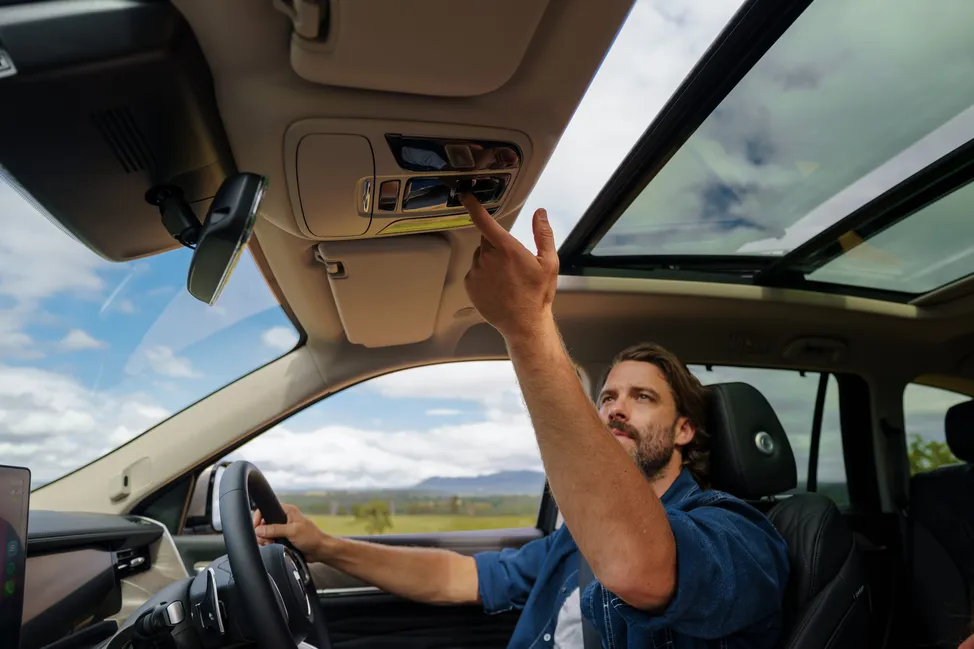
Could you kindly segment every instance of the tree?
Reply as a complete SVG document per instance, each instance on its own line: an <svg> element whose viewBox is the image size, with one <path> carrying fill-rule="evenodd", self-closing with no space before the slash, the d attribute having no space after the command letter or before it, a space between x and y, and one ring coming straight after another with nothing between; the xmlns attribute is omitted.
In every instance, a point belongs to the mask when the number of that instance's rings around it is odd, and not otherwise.
<svg viewBox="0 0 974 649"><path fill-rule="evenodd" d="M354 505L354 516L356 520L364 520L366 524L365 528L366 534L381 534L387 529L393 526L389 509L388 502L375 500L366 504Z"/></svg>
<svg viewBox="0 0 974 649"><path fill-rule="evenodd" d="M932 470L944 466L959 463L958 459L952 453L946 443L933 440L925 440L918 434L912 434L909 446L909 456L911 475Z"/></svg>

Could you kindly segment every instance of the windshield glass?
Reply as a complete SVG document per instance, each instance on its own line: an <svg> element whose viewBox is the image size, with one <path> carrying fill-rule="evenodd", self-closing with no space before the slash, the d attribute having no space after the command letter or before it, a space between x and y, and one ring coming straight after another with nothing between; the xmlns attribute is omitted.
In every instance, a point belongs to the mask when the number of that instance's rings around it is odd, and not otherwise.
<svg viewBox="0 0 974 649"><path fill-rule="evenodd" d="M878 2L874 0L815 0L666 164L591 251L596 255L783 255L974 136L974 50L970 36L974 20L974 3L964 0Z"/></svg>
<svg viewBox="0 0 974 649"><path fill-rule="evenodd" d="M185 285L191 251L186 248L119 264L104 260L56 226L0 172L0 308L0 462L30 467L33 489L69 473L126 442L180 410L295 347L300 337L276 300L249 252L244 254L217 305L211 308L188 295Z"/></svg>

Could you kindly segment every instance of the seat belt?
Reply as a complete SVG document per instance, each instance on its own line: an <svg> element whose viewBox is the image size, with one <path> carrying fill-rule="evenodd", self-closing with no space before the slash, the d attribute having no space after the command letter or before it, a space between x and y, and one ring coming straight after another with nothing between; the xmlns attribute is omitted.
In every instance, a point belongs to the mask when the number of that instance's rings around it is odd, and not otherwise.
<svg viewBox="0 0 974 649"><path fill-rule="evenodd" d="M582 626L584 649L601 649L602 645L599 633L592 623L588 619L580 610L580 614ZM595 580L594 573L586 560L580 551L578 552L579 561L578 577L579 595L579 603L581 608L582 596L587 586Z"/></svg>

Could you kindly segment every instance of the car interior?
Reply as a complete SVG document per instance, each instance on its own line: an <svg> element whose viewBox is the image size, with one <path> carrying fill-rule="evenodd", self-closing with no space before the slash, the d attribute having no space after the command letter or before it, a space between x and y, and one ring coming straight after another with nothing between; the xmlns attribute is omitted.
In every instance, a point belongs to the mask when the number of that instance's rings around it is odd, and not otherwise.
<svg viewBox="0 0 974 649"><path fill-rule="evenodd" d="M268 291L296 337L289 349L51 480L39 481L0 433L1 488L13 494L1 535L11 560L0 622L22 649L269 646L374 647L506 647L520 613L420 604L392 596L279 544L258 552L250 518L254 506L281 519L273 467L231 459L265 433L373 381L419 368L508 359L504 340L472 307L462 282L481 239L457 195L469 191L505 229L523 228L535 207L548 207L560 244L555 317L580 378L593 399L618 350L641 341L658 341L702 373L709 373L713 485L759 507L787 540L791 564L780 647L956 647L974 632L974 189L974 5L967 0L743 0L658 111L647 111L645 128L588 204L537 205L531 198L543 177L556 188L591 182L586 150L562 165L549 164L627 19L641 9L634 0L500 0L487 4L436 0L0 0L0 175L65 235L107 264L146 263L192 253L192 264L171 272L195 301L216 314L252 257L251 291ZM561 522L552 494L541 486L536 525L467 531L401 532L360 536L376 543L447 548L464 554L519 546L553 532ZM813 380L800 436L765 383L749 379L757 370ZM936 463L919 443L909 394L950 394L949 405L923 411L943 440ZM5 239L21 237L17 212L3 216ZM206 336L202 319L178 325L189 336ZM679 25L681 2L662 3ZM638 63L648 75L660 61ZM570 228L554 217L572 212Z"/></svg>

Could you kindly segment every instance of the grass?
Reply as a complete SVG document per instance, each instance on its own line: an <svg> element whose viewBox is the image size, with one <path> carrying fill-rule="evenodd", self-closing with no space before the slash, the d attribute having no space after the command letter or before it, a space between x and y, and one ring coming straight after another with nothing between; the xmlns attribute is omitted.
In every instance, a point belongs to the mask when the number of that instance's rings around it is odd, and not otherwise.
<svg viewBox="0 0 974 649"><path fill-rule="evenodd" d="M448 515L394 515L392 519L392 527L386 530L385 534L435 533L439 532L530 527L537 526L537 516L524 515L486 516ZM324 532L336 536L365 535L366 520L357 520L351 516L310 515L309 518Z"/></svg>

